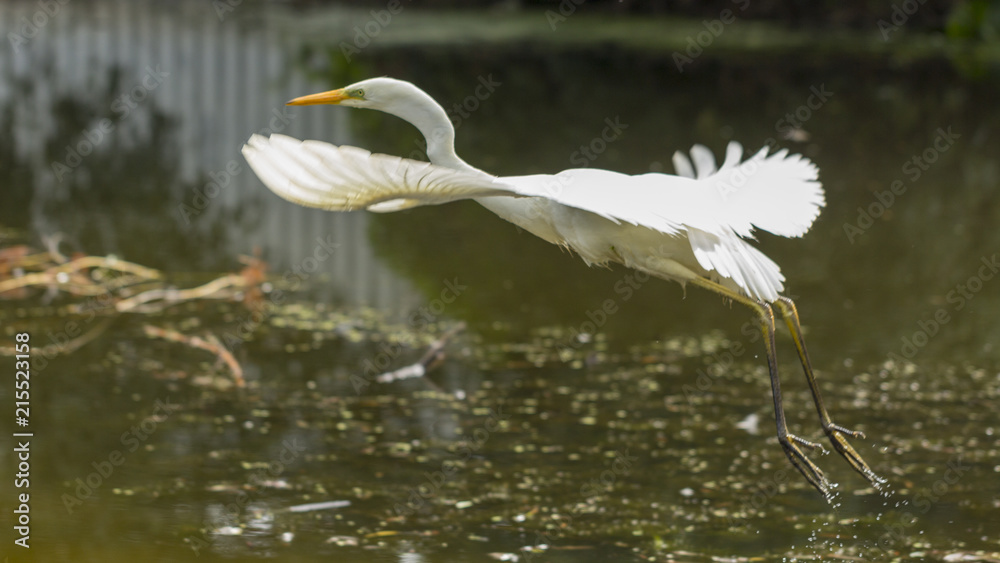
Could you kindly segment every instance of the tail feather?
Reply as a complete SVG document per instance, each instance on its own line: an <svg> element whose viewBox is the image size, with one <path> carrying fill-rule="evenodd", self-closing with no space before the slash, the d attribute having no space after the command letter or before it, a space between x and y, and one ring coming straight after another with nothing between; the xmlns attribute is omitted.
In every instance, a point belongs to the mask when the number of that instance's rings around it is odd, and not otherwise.
<svg viewBox="0 0 1000 563"><path fill-rule="evenodd" d="M778 265L749 243L734 235L722 236L692 228L687 231L689 242L700 265L707 270L714 271L723 277L731 279L750 296L770 302L775 300L783 290L784 277L781 273Z"/></svg>

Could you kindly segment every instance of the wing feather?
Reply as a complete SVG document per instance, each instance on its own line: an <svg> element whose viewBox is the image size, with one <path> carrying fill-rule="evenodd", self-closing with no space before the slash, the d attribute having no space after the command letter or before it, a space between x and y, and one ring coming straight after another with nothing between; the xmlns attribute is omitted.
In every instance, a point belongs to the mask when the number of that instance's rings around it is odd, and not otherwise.
<svg viewBox="0 0 1000 563"><path fill-rule="evenodd" d="M818 171L812 162L798 155L788 156L785 149L768 156L766 147L741 163L742 147L734 142L729 145L723 167L716 170L715 161L708 149L697 145L691 150L692 170L685 155L675 155L674 160L682 176L654 173L631 176L599 169L570 169L551 176L504 177L501 181L512 185L523 194L549 198L563 204L671 234L686 227L697 228L720 236L731 231L743 237L752 237L754 227L782 236L796 237L808 231L825 202L821 184L817 181ZM546 189L555 177L558 189ZM685 176L692 171L698 178Z"/></svg>
<svg viewBox="0 0 1000 563"><path fill-rule="evenodd" d="M807 232L825 202L816 167L812 162L798 155L788 156L786 149L767 156L767 148L763 148L750 158L740 163L743 148L733 141L728 147L722 168L716 168L715 160L707 148L697 145L691 149L691 162L680 152L673 159L681 176L653 173L632 176L600 169L569 169L554 175L507 177L499 179L524 195L542 197L620 221L645 226L670 235L687 228L695 228L721 236L734 232L741 237L752 237L754 227L782 236L800 236Z"/></svg>
<svg viewBox="0 0 1000 563"><path fill-rule="evenodd" d="M791 237L801 236L807 232L825 204L825 198L816 167L811 161L799 155L788 155L787 149L783 149L769 156L765 147L745 161L735 166L727 166L730 162L729 153L723 167L716 173L703 179L705 190L713 193L714 199L712 205L718 210L720 223L725 223L741 236L751 236L754 227L782 236Z"/></svg>
<svg viewBox="0 0 1000 563"><path fill-rule="evenodd" d="M784 278L778 265L746 241L731 233L727 236L720 236L697 229L688 229L687 234L696 258L702 267L731 279L751 296L768 301L774 301L783 289Z"/></svg>
<svg viewBox="0 0 1000 563"><path fill-rule="evenodd" d="M680 151L676 151L672 158L675 170L678 176L695 179L695 173L691 161L686 154Z"/></svg>
<svg viewBox="0 0 1000 563"><path fill-rule="evenodd" d="M696 171L696 178L702 179L716 172L716 163L713 153L707 147L697 144L692 147L690 152Z"/></svg>
<svg viewBox="0 0 1000 563"><path fill-rule="evenodd" d="M600 169L569 169L557 174L497 178L479 171L454 170L423 162L315 141L301 141L278 134L267 138L255 134L242 149L245 157L264 184L281 197L300 205L338 211L365 209L384 212L478 197L537 197L598 215L612 221L647 227L667 235L687 236L699 265L733 281L752 296L772 301L783 288L784 279L777 265L741 237L752 237L754 226L781 236L800 236L807 232L825 202L816 166L806 158L782 150L768 156L766 147L742 163L743 146L730 142L721 168L708 148L696 144L687 156L679 152L672 157L679 176L655 173L632 176Z"/></svg>
<svg viewBox="0 0 1000 563"><path fill-rule="evenodd" d="M254 134L243 148L243 155L265 185L282 198L304 206L336 211L364 209L381 212L394 211L420 205L439 204L469 198L493 196L517 197L521 195L513 188L484 173L460 171L393 156L370 153L362 149L313 141L304 142L279 134L267 138Z"/></svg>

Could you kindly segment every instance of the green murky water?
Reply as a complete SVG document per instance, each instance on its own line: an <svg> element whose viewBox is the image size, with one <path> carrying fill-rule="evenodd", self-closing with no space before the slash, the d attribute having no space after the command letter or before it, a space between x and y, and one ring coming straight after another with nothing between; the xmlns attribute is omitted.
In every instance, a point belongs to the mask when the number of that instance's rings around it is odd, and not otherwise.
<svg viewBox="0 0 1000 563"><path fill-rule="evenodd" d="M571 18L553 35L495 38L475 50L434 34L433 15L402 12L346 64L342 42L358 43L351 26L369 22L364 12L288 13L274 9L217 14L195 5L173 10L102 3L53 19L23 49L0 57L0 166L4 247L27 242L38 249L57 232L62 253L110 254L166 272L170 282L188 288L240 267L237 256L260 248L275 287L286 291L256 316L237 303L200 302L151 315L71 315L66 297L43 291L0 301L0 347L12 347L17 332L28 332L35 353L31 383L30 550L14 546L16 443L4 448L3 552L11 561L258 560L492 561L997 560L1000 540L997 290L991 265L1000 249L997 74L925 46L912 57L888 47L830 50L831 39L747 49L722 39L679 72L671 53L685 36L664 22L675 43L636 46L634 42L585 43ZM407 156L420 148L415 130L387 115L334 108L282 109L288 98L380 74L413 80L441 101L458 121L458 152L471 163L498 174L550 172L582 164L629 172L671 171L670 154L700 141L719 153L731 138L751 148L774 143L817 162L829 203L810 233L799 241L760 235L760 247L781 264L801 313L818 377L836 422L868 434L853 443L890 486L875 492L836 455L811 455L839 486L835 501L826 504L792 468L776 443L765 361L747 312L706 294L615 270L595 270L468 202L387 215L335 215L295 208L267 192L241 162L239 143L262 128ZM822 436L789 338L779 333L779 359L792 431L814 440ZM229 369L209 353L146 335L144 324L227 341L249 384L234 389ZM445 345L446 358L425 378L382 384L374 376L414 363L437 338L463 320L467 326ZM38 351L99 325L103 332L71 354L48 357ZM4 357L3 403L14 418L14 358ZM497 35L532 15L498 17ZM613 138L596 144L609 122L623 125ZM34 9L13 3L8 23ZM732 34L753 46L756 27Z"/></svg>

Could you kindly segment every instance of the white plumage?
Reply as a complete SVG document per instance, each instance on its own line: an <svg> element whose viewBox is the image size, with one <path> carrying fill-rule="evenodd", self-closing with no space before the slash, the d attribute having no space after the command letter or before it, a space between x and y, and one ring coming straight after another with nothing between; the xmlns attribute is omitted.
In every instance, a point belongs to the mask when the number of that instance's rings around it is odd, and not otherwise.
<svg viewBox="0 0 1000 563"><path fill-rule="evenodd" d="M621 252L644 252L647 248L632 249L636 240L647 245L654 237L638 235L624 224L647 228L662 235L653 249L667 242L672 252L663 252L661 258L676 261L694 274L733 284L750 297L772 302L784 288L779 267L740 237L750 237L754 226L781 236L800 236L806 232L825 202L815 167L809 160L781 152L765 157L766 148L742 163L742 147L734 141L729 144L726 161L717 169L712 153L698 144L691 150L696 177L687 156L677 152L673 157L680 176L652 173L632 176L600 169L569 169L556 174L498 178L471 168L459 170L317 141L300 141L283 135L253 136L242 151L261 180L275 193L294 203L334 211L366 210L384 212L467 199L508 197L540 199L599 216L619 227L620 234L606 228L607 243L594 248L575 237L563 214L532 215L529 207L539 202L515 202L513 212L525 210L521 215L504 217L556 244L572 247L591 263L623 262ZM684 262L683 239L689 243L694 263ZM651 271L655 275L686 282L690 277Z"/></svg>
<svg viewBox="0 0 1000 563"><path fill-rule="evenodd" d="M368 152L362 149L276 135L266 138L255 134L242 149L246 159L265 185L278 195L297 204L329 210L387 212L472 198L503 218L552 243L573 249L589 264L619 263L664 279L699 285L751 307L758 314L766 348L780 444L793 465L824 495L830 495L831 484L817 466L803 454L798 445L819 446L788 433L783 410L774 349L774 318L770 303L779 308L789 326L825 432L837 452L876 487L884 483L845 439L862 435L834 424L824 407L806 351L794 302L781 295L784 279L778 266L748 242L755 228L790 238L806 234L825 203L815 164L784 149L768 156L766 147L744 161L742 145L730 142L721 167L707 148L696 144L688 156L679 152L672 156L677 175L653 173L632 176L600 169L571 169L557 173L497 178L467 164L454 152L454 129L443 108L419 88L407 82L377 77L341 89L292 100L291 105L328 103L379 110L403 118L416 126L427 140L430 163Z"/></svg>
<svg viewBox="0 0 1000 563"><path fill-rule="evenodd" d="M395 211L420 205L439 204L470 198L497 195L515 195L509 187L495 182L494 178L485 174L473 174L433 165L429 163L380 154L349 146L339 146L317 141L302 141L282 135L272 135L269 139L255 134L243 148L243 153L258 176L269 188L284 199L304 206L333 211L369 210L379 212Z"/></svg>

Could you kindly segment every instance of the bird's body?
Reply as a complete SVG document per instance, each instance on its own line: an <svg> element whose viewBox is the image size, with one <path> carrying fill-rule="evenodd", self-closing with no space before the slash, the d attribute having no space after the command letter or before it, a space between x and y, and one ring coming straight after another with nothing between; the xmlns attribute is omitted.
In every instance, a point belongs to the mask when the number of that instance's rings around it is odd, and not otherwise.
<svg viewBox="0 0 1000 563"><path fill-rule="evenodd" d="M679 175L652 173L632 176L600 169L570 169L559 173L497 178L464 162L454 151L454 129L443 108L424 92L408 82L378 77L342 89L292 100L291 105L328 103L376 109L395 115L415 125L427 140L430 164L317 141L301 141L280 135L252 137L242 150L250 165L270 189L287 200L307 206L338 211L365 210L385 212L472 198L500 217L549 242L571 249L592 265L618 263L666 280L695 284L752 307L759 316L767 348L780 442L792 463L820 491L829 495L831 485L821 471L801 451L797 445L819 446L787 433L774 354L774 321L770 303L780 308L792 332L824 429L837 451L875 485L882 483L843 437L861 435L833 424L822 403L802 340L795 304L781 295L785 282L778 266L748 241L755 227L778 235L796 237L806 234L825 202L816 167L807 159L781 151L768 156L766 148L744 161L742 146L731 141L723 164L718 167L710 150L696 145L689 156L676 152L673 161Z"/></svg>
<svg viewBox="0 0 1000 563"><path fill-rule="evenodd" d="M710 279L736 292L770 302L777 298L783 288L784 279L778 266L735 232L731 223L718 221L723 212L744 213L735 201L728 210L717 204L713 186L689 178L659 174L632 176L598 169L573 169L556 174L498 178L501 182L515 186L522 192L548 194L552 196L520 199L502 198L479 198L479 202L498 215L549 242L570 248L591 265L619 263L661 278L685 284L697 278ZM603 215L572 205L575 196L587 201L598 199L603 194L609 194L626 202L644 202L643 208L632 208L627 204L610 204ZM715 217L699 209L717 209ZM573 191L592 191L582 196ZM671 220L664 220L664 213L670 213ZM714 182L710 176L703 182Z"/></svg>

